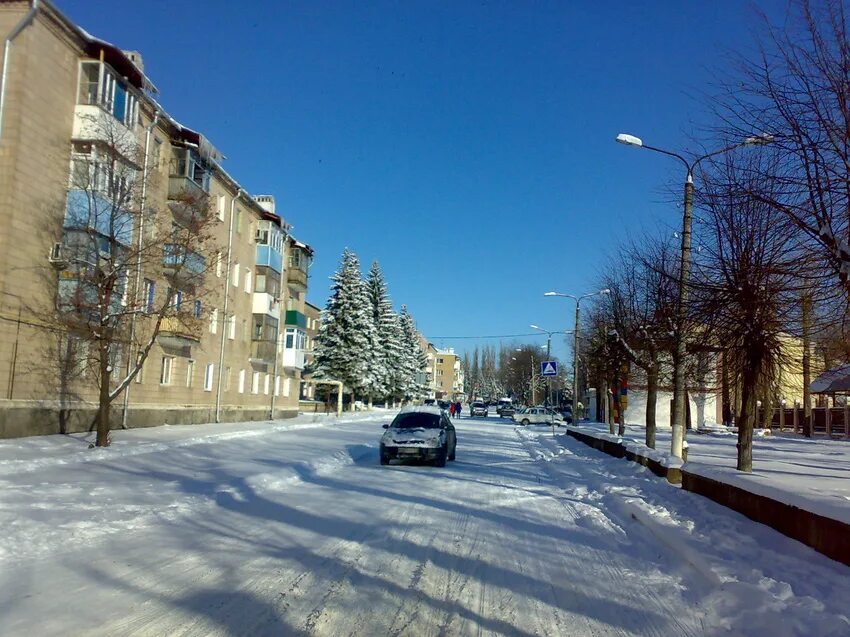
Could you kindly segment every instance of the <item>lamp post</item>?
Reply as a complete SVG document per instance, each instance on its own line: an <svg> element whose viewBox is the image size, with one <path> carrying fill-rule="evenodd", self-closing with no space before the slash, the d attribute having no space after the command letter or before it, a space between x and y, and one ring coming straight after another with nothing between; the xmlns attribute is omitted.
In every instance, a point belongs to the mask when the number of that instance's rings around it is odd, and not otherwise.
<svg viewBox="0 0 850 637"><path fill-rule="evenodd" d="M576 302L574 336L573 385L573 405L572 409L573 417L573 424L578 424L578 350L580 326L580 304L583 299L599 295L605 295L610 294L610 290L606 288L599 291L578 296L560 293L552 291L544 293L544 296L571 298Z"/></svg>
<svg viewBox="0 0 850 637"><path fill-rule="evenodd" d="M744 146L764 145L773 142L773 136L766 134L748 137L740 142L700 156L689 162L686 158L677 153L643 144L641 139L632 135L621 133L616 137L616 141L623 144L646 149L676 158L684 164L686 169L686 176L684 192L683 228L682 233L678 299L676 311L674 342L675 348L673 359L674 369L674 399L672 421L671 454L681 459L684 437L684 429L686 409L685 400L685 370L686 344L684 330L688 297L687 283L689 278L691 241L692 211L694 189L693 173L698 164L708 158L719 155Z"/></svg>

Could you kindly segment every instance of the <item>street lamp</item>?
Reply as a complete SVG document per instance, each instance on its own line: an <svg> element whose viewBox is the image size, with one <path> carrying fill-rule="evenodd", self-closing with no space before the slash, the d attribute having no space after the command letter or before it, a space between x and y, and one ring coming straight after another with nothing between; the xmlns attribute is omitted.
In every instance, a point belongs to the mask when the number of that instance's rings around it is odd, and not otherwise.
<svg viewBox="0 0 850 637"><path fill-rule="evenodd" d="M773 142L774 136L767 134L747 137L743 141L700 156L690 162L680 154L644 144L640 138L622 132L616 137L616 141L623 144L646 149L676 158L684 164L687 171L684 192L683 231L682 230L678 302L676 310L674 368L674 400L672 422L671 454L681 459L684 437L684 427L686 410L685 403L685 370L684 361L686 354L686 346L684 328L688 298L687 283L689 278L693 195L694 191L693 173L698 164L705 159L745 146L767 145Z"/></svg>
<svg viewBox="0 0 850 637"><path fill-rule="evenodd" d="M544 293L544 296L571 298L576 302L574 338L573 385L573 404L572 411L574 424L578 424L578 350L580 326L580 304L583 299L599 295L605 295L610 294L610 289L606 288L595 292L577 296L569 294L565 294L552 291Z"/></svg>

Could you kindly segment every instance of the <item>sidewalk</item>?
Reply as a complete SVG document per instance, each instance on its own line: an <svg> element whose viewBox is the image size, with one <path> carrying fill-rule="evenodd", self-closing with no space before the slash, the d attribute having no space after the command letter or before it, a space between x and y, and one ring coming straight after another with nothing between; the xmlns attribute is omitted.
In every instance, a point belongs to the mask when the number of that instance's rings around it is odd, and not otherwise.
<svg viewBox="0 0 850 637"><path fill-rule="evenodd" d="M735 470L737 435L727 433L697 434L694 430L687 433L688 461L684 466L687 471L750 491L822 516L850 524L850 441L842 440L809 439L788 432L753 438L753 472L749 474ZM670 446L670 428L659 428L656 437L656 451L653 456L668 457ZM645 427L628 425L623 442L642 446L645 439ZM583 423L576 429L600 437L610 438L607 425L600 423Z"/></svg>

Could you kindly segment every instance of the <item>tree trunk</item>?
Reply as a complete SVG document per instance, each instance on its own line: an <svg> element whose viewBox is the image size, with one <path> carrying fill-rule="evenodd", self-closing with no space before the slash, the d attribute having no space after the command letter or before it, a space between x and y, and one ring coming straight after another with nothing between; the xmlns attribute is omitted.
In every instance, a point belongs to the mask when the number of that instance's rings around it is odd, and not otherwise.
<svg viewBox="0 0 850 637"><path fill-rule="evenodd" d="M809 388L811 380L810 357L810 347L811 315L812 301L810 296L806 295L802 301L802 327L803 349L802 361L803 381L803 424L802 428L804 436L810 438L812 435L812 421L810 389Z"/></svg>
<svg viewBox="0 0 850 637"><path fill-rule="evenodd" d="M757 411L756 400L757 384L756 373L752 368L743 370L742 379L742 403L740 415L738 419L737 469L741 471L752 472L752 451L753 429Z"/></svg>
<svg viewBox="0 0 850 637"><path fill-rule="evenodd" d="M731 426L731 417L732 409L729 383L730 381L728 367L728 357L725 349L722 353L721 364L721 400L722 422L724 426Z"/></svg>
<svg viewBox="0 0 850 637"><path fill-rule="evenodd" d="M647 372L647 392L646 415L646 420L645 443L647 447L654 449L656 445L656 407L658 388L658 366L657 361L653 360Z"/></svg>
<svg viewBox="0 0 850 637"><path fill-rule="evenodd" d="M100 352L100 378L98 410L96 418L96 447L104 447L109 445L109 436L110 428L109 415L110 401L109 397L110 393L109 389L110 385L111 367L109 361L109 356L108 349L103 345Z"/></svg>

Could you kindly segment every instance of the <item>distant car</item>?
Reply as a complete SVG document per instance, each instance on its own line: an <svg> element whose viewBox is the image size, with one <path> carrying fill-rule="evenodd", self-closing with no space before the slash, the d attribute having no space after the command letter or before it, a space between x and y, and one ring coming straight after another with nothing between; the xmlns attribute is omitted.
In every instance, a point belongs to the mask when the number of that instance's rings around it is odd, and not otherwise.
<svg viewBox="0 0 850 637"><path fill-rule="evenodd" d="M381 439L379 447L380 461L381 465L388 465L391 459L408 460L421 460L430 461L440 467L446 466L447 460L455 460L457 439L455 429L448 415L437 406L420 406L403 409L395 418L392 423L384 426L386 430Z"/></svg>
<svg viewBox="0 0 850 637"><path fill-rule="evenodd" d="M497 408L497 414L501 417L509 417L513 416L516 412L516 408L512 404L506 403L501 403Z"/></svg>
<svg viewBox="0 0 850 637"><path fill-rule="evenodd" d="M478 401L471 403L470 409L471 417L480 416L487 417L489 414L489 409L486 403Z"/></svg>
<svg viewBox="0 0 850 637"><path fill-rule="evenodd" d="M448 410L450 406L450 402L445 400L437 400L437 404L441 410Z"/></svg>
<svg viewBox="0 0 850 637"><path fill-rule="evenodd" d="M531 407L516 413L511 417L514 421L524 426L532 424L549 424L553 422L558 425L563 425L563 417L557 412L551 409L543 407Z"/></svg>
<svg viewBox="0 0 850 637"><path fill-rule="evenodd" d="M432 398L428 398L423 401L423 405L430 406L435 406L436 404L436 400Z"/></svg>

